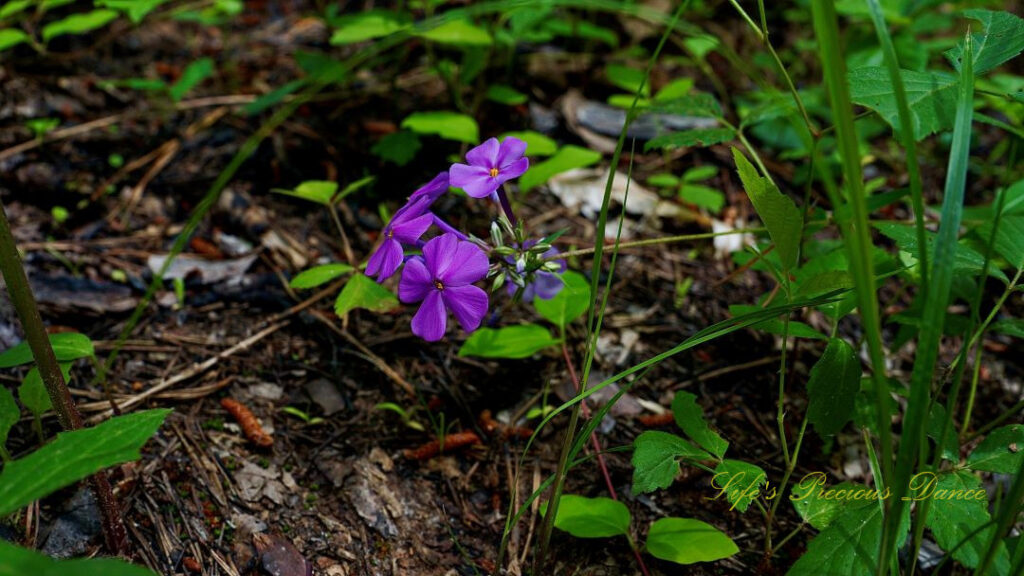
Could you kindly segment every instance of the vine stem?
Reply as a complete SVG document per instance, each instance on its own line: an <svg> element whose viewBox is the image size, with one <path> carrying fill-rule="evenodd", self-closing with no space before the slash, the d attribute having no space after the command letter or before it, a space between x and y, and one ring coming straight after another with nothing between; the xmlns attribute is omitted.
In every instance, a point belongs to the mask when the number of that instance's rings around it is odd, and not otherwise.
<svg viewBox="0 0 1024 576"><path fill-rule="evenodd" d="M0 270L6 283L8 293L24 330L29 346L54 410L62 427L66 430L76 430L84 427L83 419L72 398L53 350L22 264L3 204L0 200ZM101 511L106 546L117 555L123 551L126 535L121 515L105 472L99 471L91 478L91 484Z"/></svg>
<svg viewBox="0 0 1024 576"><path fill-rule="evenodd" d="M637 248L647 246L706 239L722 236L741 234L752 234L765 232L766 228L746 228L729 231L673 236L618 243L618 249ZM590 255L595 252L594 247L568 251L539 259L543 262L559 260L570 257ZM611 248L616 245L612 243L604 247Z"/></svg>

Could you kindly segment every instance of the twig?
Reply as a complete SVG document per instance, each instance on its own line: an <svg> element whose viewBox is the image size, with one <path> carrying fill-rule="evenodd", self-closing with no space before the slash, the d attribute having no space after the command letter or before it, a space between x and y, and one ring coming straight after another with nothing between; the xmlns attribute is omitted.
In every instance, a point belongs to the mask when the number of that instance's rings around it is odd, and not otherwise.
<svg viewBox="0 0 1024 576"><path fill-rule="evenodd" d="M416 396L415 388L382 359L374 353L350 333L339 326L334 322L332 318L325 313L318 310L313 310L310 314L325 324L329 328L359 350L363 357L371 363L387 376L412 397Z"/></svg>
<svg viewBox="0 0 1024 576"><path fill-rule="evenodd" d="M722 236L741 234L752 234L766 231L766 228L742 228L729 231L683 235L648 239L630 242L623 242L618 244L619 250L623 249L696 240L707 239ZM595 253L594 247L563 252L540 259L544 261L560 260L569 257L588 255ZM606 249L613 247L615 243L605 244Z"/></svg>

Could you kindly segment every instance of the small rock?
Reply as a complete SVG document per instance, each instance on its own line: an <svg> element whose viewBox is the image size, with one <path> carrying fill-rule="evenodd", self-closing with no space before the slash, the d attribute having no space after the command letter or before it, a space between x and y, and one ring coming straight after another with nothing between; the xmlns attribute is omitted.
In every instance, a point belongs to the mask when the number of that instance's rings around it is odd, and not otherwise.
<svg viewBox="0 0 1024 576"><path fill-rule="evenodd" d="M67 504L64 511L54 523L42 548L45 554L58 559L68 558L81 555L87 550L91 542L99 536L102 529L102 525L99 508L91 489L83 487L78 490Z"/></svg>
<svg viewBox="0 0 1024 576"><path fill-rule="evenodd" d="M345 399L334 383L326 379L321 378L310 382L305 385L306 392L315 403L322 409L325 416L329 416L344 409L346 405Z"/></svg>

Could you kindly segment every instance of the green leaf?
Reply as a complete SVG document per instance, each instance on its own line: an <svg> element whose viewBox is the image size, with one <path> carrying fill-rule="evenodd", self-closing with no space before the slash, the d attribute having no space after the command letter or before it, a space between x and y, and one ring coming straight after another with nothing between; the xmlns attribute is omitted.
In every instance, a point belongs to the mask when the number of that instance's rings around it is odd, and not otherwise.
<svg viewBox="0 0 1024 576"><path fill-rule="evenodd" d="M338 189L338 183L331 181L326 181L312 180L300 183L297 187L291 190L283 189L272 189L273 192L291 196L323 205L329 205Z"/></svg>
<svg viewBox="0 0 1024 576"><path fill-rule="evenodd" d="M688 441L676 435L659 431L646 431L635 439L632 461L634 467L633 482L633 492L638 494L669 488L680 471L679 460L685 459L698 461L712 459L711 455L698 448Z"/></svg>
<svg viewBox="0 0 1024 576"><path fill-rule="evenodd" d="M384 10L369 10L338 19L335 23L338 27L333 33L330 39L331 45L342 45L366 41L387 36L406 28L409 20L395 12Z"/></svg>
<svg viewBox="0 0 1024 576"><path fill-rule="evenodd" d="M1019 55L1024 48L1024 20L1010 12L982 10L966 10L961 15L982 23L982 34L972 34L973 72L976 76L984 74ZM963 40L957 46L945 53L956 70L960 71L963 48Z"/></svg>
<svg viewBox="0 0 1024 576"><path fill-rule="evenodd" d="M290 287L296 289L307 289L319 286L337 278L353 270L352 266L342 263L332 263L314 267L304 271L299 274L290 281Z"/></svg>
<svg viewBox="0 0 1024 576"><path fill-rule="evenodd" d="M34 576L155 576L152 572L142 567L129 564L120 560L105 558L90 558L67 560L56 560L45 554L19 547L0 538L0 557L3 561L0 571L0 576L21 576L30 574Z"/></svg>
<svg viewBox="0 0 1024 576"><path fill-rule="evenodd" d="M138 24L152 11L170 0L96 0L95 5L99 7L111 8L125 13L134 24Z"/></svg>
<svg viewBox="0 0 1024 576"><path fill-rule="evenodd" d="M526 154L531 157L544 156L550 156L556 153L558 149L556 142L552 139L544 135L534 131L515 131L502 134L498 139L503 141L506 137L515 137L527 143Z"/></svg>
<svg viewBox="0 0 1024 576"><path fill-rule="evenodd" d="M825 487L825 479L824 474L819 472L806 475L793 486L790 499L795 509L802 519L816 529L820 531L828 527L842 512L849 501L847 495L852 493L857 494L862 498L875 494L868 487L845 482L833 487ZM828 495L825 491L832 491Z"/></svg>
<svg viewBox="0 0 1024 576"><path fill-rule="evenodd" d="M487 99L502 104L510 106L515 106L523 104L528 101L528 97L524 94L507 85L499 84L493 84L488 87L486 94Z"/></svg>
<svg viewBox="0 0 1024 576"><path fill-rule="evenodd" d="M568 145L559 149L557 153L547 160L531 167L527 172L520 177L520 188L522 192L526 192L537 186L546 182L556 175L574 169L589 166L600 161L602 157L601 153L573 145Z"/></svg>
<svg viewBox="0 0 1024 576"><path fill-rule="evenodd" d="M2 452L6 444L10 430L16 424L19 419L21 414L13 395L7 387L0 385L0 452Z"/></svg>
<svg viewBox="0 0 1024 576"><path fill-rule="evenodd" d="M958 95L958 79L956 75L936 72L919 72L900 70L914 126L915 139L919 140L935 132L952 129ZM852 101L877 111L897 132L900 127L894 89L886 67L864 67L848 72Z"/></svg>
<svg viewBox="0 0 1024 576"><path fill-rule="evenodd" d="M1024 457L1024 425L1016 424L995 429L972 451L965 465L974 470L979 470L1009 474L1016 474L1021 468Z"/></svg>
<svg viewBox="0 0 1024 576"><path fill-rule="evenodd" d="M282 102L286 97L297 91L306 85L306 79L299 79L287 83L261 96L243 108L243 113L248 116L254 115L259 113Z"/></svg>
<svg viewBox="0 0 1024 576"><path fill-rule="evenodd" d="M694 85L694 78L685 77L671 81L660 89L654 97L654 101L667 101L686 97Z"/></svg>
<svg viewBox="0 0 1024 576"><path fill-rule="evenodd" d="M697 404L695 395L681 390L674 397L672 403L672 410L676 424L694 441L721 460L730 444L709 427L703 416L702 408Z"/></svg>
<svg viewBox="0 0 1024 576"><path fill-rule="evenodd" d="M724 194L717 190L702 185L694 184L684 184L679 189L678 194L679 198L694 205L705 208L714 213L718 213L724 206L726 200Z"/></svg>
<svg viewBox="0 0 1024 576"><path fill-rule="evenodd" d="M498 329L486 328L481 328L472 333L457 353L460 357L471 356L490 358L502 358L517 359L526 358L547 347L556 345L561 341L553 338L547 328L534 324L521 324Z"/></svg>
<svg viewBox="0 0 1024 576"><path fill-rule="evenodd" d="M554 523L555 527L568 533L577 538L606 538L628 534L631 517L629 510L623 503L606 497L598 497L590 498L576 495L566 494L559 499L557 515ZM547 503L543 503L542 512L546 514Z"/></svg>
<svg viewBox="0 0 1024 576"><path fill-rule="evenodd" d="M33 367L28 372L18 390L19 401L37 417L52 408L51 400L38 368ZM70 379L71 363L61 363L60 368L66 384Z"/></svg>
<svg viewBox="0 0 1024 576"><path fill-rule="evenodd" d="M419 138L414 132L406 130L400 130L383 136L371 149L372 153L383 160L400 166L404 166L413 160L422 146Z"/></svg>
<svg viewBox="0 0 1024 576"><path fill-rule="evenodd" d="M659 559L685 565L700 562L711 562L732 556L740 550L727 535L710 525L696 519L668 517L656 520L651 526L645 546L650 554Z"/></svg>
<svg viewBox="0 0 1024 576"><path fill-rule="evenodd" d="M485 30L463 19L456 19L444 23L432 29L422 32L419 36L430 41L462 48L477 48L490 46L493 42L490 34Z"/></svg>
<svg viewBox="0 0 1024 576"><path fill-rule="evenodd" d="M376 312L385 312L398 307L398 300L391 292L368 277L362 274L354 274L338 295L335 302L335 312L339 317L343 317L353 309L361 308Z"/></svg>
<svg viewBox="0 0 1024 576"><path fill-rule="evenodd" d="M692 183L705 181L717 175L719 169L715 166L708 165L706 166L700 166L688 169L684 173L681 180L686 183Z"/></svg>
<svg viewBox="0 0 1024 576"><path fill-rule="evenodd" d="M50 342L58 362L71 362L80 358L91 357L95 354L92 342L85 334L71 332L65 332L48 335ZM0 368L8 368L34 362L31 350L26 340L0 354Z"/></svg>
<svg viewBox="0 0 1024 576"><path fill-rule="evenodd" d="M478 127L476 121L468 116L454 112L442 111L433 111L431 112L417 112L405 118L401 124L401 128L407 128L419 134L436 135L446 139L472 144L476 143L479 139Z"/></svg>
<svg viewBox="0 0 1024 576"><path fill-rule="evenodd" d="M751 201L775 245L783 267L787 271L796 267L798 260L803 222L801 212L790 198L781 193L771 180L760 175L757 170L738 149L733 148L733 154L740 178Z"/></svg>
<svg viewBox="0 0 1024 576"><path fill-rule="evenodd" d="M645 71L618 64L611 64L606 69L606 75L611 84L634 95L643 85L641 95L645 97L650 96L650 84L645 82Z"/></svg>
<svg viewBox="0 0 1024 576"><path fill-rule="evenodd" d="M806 324L795 320L790 320L788 324L788 330L783 320L777 319L768 319L750 327L754 330L759 330L770 334L781 335L785 333L791 338L807 338L812 339L827 340L828 337ZM763 308L753 305L731 305L727 308L732 316L739 317L754 312Z"/></svg>
<svg viewBox="0 0 1024 576"><path fill-rule="evenodd" d="M94 427L59 433L54 441L40 448L29 455L7 464L0 473L0 516L4 516L59 489L69 485L102 469L139 458L141 448L159 427L171 410L160 409L146 411L115 417Z"/></svg>
<svg viewBox="0 0 1024 576"><path fill-rule="evenodd" d="M178 80L170 87L169 92L171 99L178 103L185 95L213 74L214 70L214 64L211 58L205 57L197 60L191 63L187 66Z"/></svg>
<svg viewBox="0 0 1024 576"><path fill-rule="evenodd" d="M1 7L0 8L0 20L17 14L23 11L28 7L33 4L34 0L10 0Z"/></svg>
<svg viewBox="0 0 1024 576"><path fill-rule="evenodd" d="M733 130L729 128L703 128L669 133L658 136L648 141L643 148L645 152L655 149L663 149L670 150L695 146L700 147L706 147L732 140L735 136Z"/></svg>
<svg viewBox="0 0 1024 576"><path fill-rule="evenodd" d="M0 29L0 51L6 50L24 42L28 42L30 38L26 33L20 30L8 28L9 29Z"/></svg>
<svg viewBox="0 0 1024 576"><path fill-rule="evenodd" d="M918 251L918 244L916 234L912 226L886 221L871 223L881 234L895 242L900 251L915 255ZM952 266L955 273L968 273L979 274L984 268L984 256L960 241L954 245L954 250ZM926 239L930 260L934 258L937 234L926 230ZM1008 282L1007 276L993 266L990 266L989 273L994 276Z"/></svg>
<svg viewBox="0 0 1024 576"><path fill-rule="evenodd" d="M63 19L50 23L43 27L42 34L44 41L48 42L55 37L67 34L83 34L104 26L118 17L118 12L106 8L85 13L71 15Z"/></svg>
<svg viewBox="0 0 1024 576"><path fill-rule="evenodd" d="M944 430L946 431L945 441L943 443L943 449L942 458L954 462L959 462L959 439L954 425L950 425L948 429L945 427L947 420L946 411L944 405L936 402L932 404L929 413L926 431L927 435L937 443Z"/></svg>
<svg viewBox="0 0 1024 576"><path fill-rule="evenodd" d="M563 329L569 324L586 312L589 307L591 299L590 294L590 283L583 275L572 271L566 271L561 277L565 285L555 297L547 300L536 297L533 302L538 313L544 318Z"/></svg>
<svg viewBox="0 0 1024 576"><path fill-rule="evenodd" d="M968 471L962 470L944 474L922 473L912 478L912 498L931 498L932 504L925 523L935 537L935 541L943 550L952 551L952 557L967 568L976 568L987 550L988 543L994 534L995 526L981 527L991 520L988 510L988 500L980 480ZM1005 544L1000 543L993 566L992 574L1010 574L1009 556Z"/></svg>
<svg viewBox="0 0 1024 576"><path fill-rule="evenodd" d="M324 53L296 50L294 56L296 64L312 79L325 83L340 82L348 75L348 71L340 60Z"/></svg>
<svg viewBox="0 0 1024 576"><path fill-rule="evenodd" d="M714 472L713 485L716 489L723 491L733 508L745 512L752 501L758 497L762 487L767 481L766 474L762 469L755 465L742 461L726 459L719 463Z"/></svg>
<svg viewBox="0 0 1024 576"><path fill-rule="evenodd" d="M840 338L833 338L829 342L821 357L811 370L807 386L809 399L806 417L822 437L837 434L853 416L856 396L860 389L860 382L862 371L860 360L855 351L846 341Z"/></svg>
<svg viewBox="0 0 1024 576"><path fill-rule="evenodd" d="M1010 215L1004 214L1000 219L999 226L995 234L994 250L1009 263L1010 268L1015 269L1024 267L1024 214L1014 214ZM988 221L977 228L977 235L987 243L992 236L992 229L995 222Z"/></svg>
<svg viewBox="0 0 1024 576"><path fill-rule="evenodd" d="M1009 335L1020 339L1024 339L1024 319L1010 318L1006 318L995 322L988 327L990 331Z"/></svg>
<svg viewBox="0 0 1024 576"><path fill-rule="evenodd" d="M657 100L651 108L651 112L656 112L684 116L695 116L721 118L722 114L721 106L712 95L705 93L692 93L678 98L663 100Z"/></svg>

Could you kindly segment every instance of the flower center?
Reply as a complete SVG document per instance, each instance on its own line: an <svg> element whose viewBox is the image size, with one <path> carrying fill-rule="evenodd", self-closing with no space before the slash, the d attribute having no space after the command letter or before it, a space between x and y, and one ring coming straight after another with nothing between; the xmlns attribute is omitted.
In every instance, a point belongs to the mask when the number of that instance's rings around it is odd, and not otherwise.
<svg viewBox="0 0 1024 576"><path fill-rule="evenodd" d="M443 291L444 287L443 283L439 280L435 280L434 283L435 288L439 290L439 291Z"/></svg>
<svg viewBox="0 0 1024 576"><path fill-rule="evenodd" d="M499 169L497 168L491 168L489 172L490 176L490 177L495 178L497 177L499 173Z"/></svg>
<svg viewBox="0 0 1024 576"><path fill-rule="evenodd" d="M393 238L394 234L394 230L390 228L389 228L386 233L386 238L390 239Z"/></svg>

